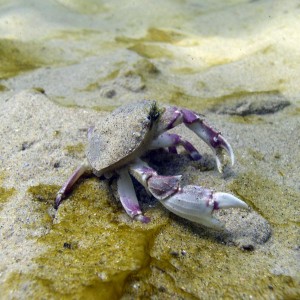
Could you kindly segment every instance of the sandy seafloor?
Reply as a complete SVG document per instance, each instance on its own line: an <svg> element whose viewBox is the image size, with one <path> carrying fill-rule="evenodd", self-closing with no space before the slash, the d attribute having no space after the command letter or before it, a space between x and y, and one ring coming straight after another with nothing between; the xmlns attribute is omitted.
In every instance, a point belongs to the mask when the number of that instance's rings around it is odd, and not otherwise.
<svg viewBox="0 0 300 300"><path fill-rule="evenodd" d="M53 1L2 1L0 5L0 246L0 299L300 299L300 180L300 1L191 1ZM233 209L215 212L215 217L225 222L224 230L214 231L175 216L143 191L140 186L136 186L143 211L152 219L148 225L132 222L112 195L108 182L89 176L83 178L56 213L53 207L55 195L64 181L84 158L87 128L101 122L110 111L120 105L141 99L155 99L167 104L183 106L205 114L208 122L221 131L233 147L236 158L235 166L225 168L224 174L218 174L210 149L185 127L174 129L194 144L204 157L198 162L191 161L181 148L178 155L156 152L145 159L162 174L183 175L182 184L200 185L235 194L250 206L249 210Z"/></svg>

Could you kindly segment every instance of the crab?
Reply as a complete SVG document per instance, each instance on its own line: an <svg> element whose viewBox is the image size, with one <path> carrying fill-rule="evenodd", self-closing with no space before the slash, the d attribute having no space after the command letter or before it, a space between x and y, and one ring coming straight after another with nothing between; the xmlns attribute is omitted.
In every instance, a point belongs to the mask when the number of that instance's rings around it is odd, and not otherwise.
<svg viewBox="0 0 300 300"><path fill-rule="evenodd" d="M193 160L201 160L201 155L191 143L175 133L167 131L182 123L191 130L210 146L214 154L218 171L222 172L224 167L223 150L229 155L232 166L234 162L234 156L231 146L221 134L206 123L203 116L187 109L172 106L160 105L155 100L145 100L121 106L114 111L103 121L88 129L88 144L86 152L86 158L67 180L58 192L55 202L55 208L57 209L74 184L84 173L92 171L98 177L103 176L108 179L116 175L117 179L117 192L122 205L128 215L133 219L147 224L151 219L142 213L134 188L131 176L144 186L148 193L160 201L162 205L175 214L191 221L213 228L221 228L225 225L211 215L214 210L229 208L248 208L247 204L238 198L228 193L217 192L200 186L191 185L181 186L181 175L171 176L161 176L141 158L151 150L163 148L173 153L177 153L177 147L182 146Z"/></svg>

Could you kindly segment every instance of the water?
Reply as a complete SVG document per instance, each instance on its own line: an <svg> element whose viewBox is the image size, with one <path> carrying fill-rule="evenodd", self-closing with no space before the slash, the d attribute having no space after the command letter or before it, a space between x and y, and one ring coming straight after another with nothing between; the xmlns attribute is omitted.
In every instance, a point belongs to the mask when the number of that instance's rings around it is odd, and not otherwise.
<svg viewBox="0 0 300 300"><path fill-rule="evenodd" d="M0 289L5 298L76 298L85 297L111 299L136 297L201 299L224 298L299 298L299 183L298 168L299 164L300 24L298 1L187 1L182 0L150 1L11 1L0 0L0 139L2 147L0 157L0 204L1 232ZM151 206L144 200L143 208L153 221L146 225L131 221L113 199L106 182L89 178L78 186L53 220L53 202L57 191L65 178L82 160L86 128L117 106L144 98L150 98L206 113L213 124L225 132L235 151L237 162L223 177L216 173L208 148L200 148L206 160L200 163L190 161L184 153L178 158L152 161L167 174L173 172L183 175L184 182L235 193L253 207L250 212L235 210L216 216L228 222L225 232L214 232L169 214L152 199ZM235 112L238 101L260 107L260 98L265 105L278 100L292 105L265 115L227 115L226 111ZM192 133L184 136L194 143ZM78 108L92 107L97 111ZM225 112L218 115L211 110Z"/></svg>

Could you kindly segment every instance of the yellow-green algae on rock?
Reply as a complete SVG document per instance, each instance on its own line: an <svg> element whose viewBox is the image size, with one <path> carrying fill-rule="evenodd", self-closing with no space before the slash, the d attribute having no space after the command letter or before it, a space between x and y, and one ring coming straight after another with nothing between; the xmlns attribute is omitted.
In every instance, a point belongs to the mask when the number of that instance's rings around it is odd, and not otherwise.
<svg viewBox="0 0 300 300"><path fill-rule="evenodd" d="M270 266L273 259L269 253L258 249L254 252L242 251L237 248L223 244L221 234L211 232L202 227L186 222L171 222L159 233L151 250L151 262L147 269L135 275L126 287L123 299L140 299L144 298L163 299L278 299L296 299L300 296L299 283L295 278L285 275L275 275L270 272Z"/></svg>
<svg viewBox="0 0 300 300"><path fill-rule="evenodd" d="M272 224L286 224L292 222L300 225L300 215L299 210L300 206L299 202L300 194L296 191L286 186L278 184L262 176L256 172L249 172L239 175L230 185L230 189L242 199L252 206Z"/></svg>
<svg viewBox="0 0 300 300"><path fill-rule="evenodd" d="M56 214L55 224L51 226L49 233L36 240L42 250L46 247L46 251L37 256L33 262L35 266L31 272L25 273L13 273L4 285L2 290L3 296L8 296L11 289L21 290L25 284L28 288L25 295L31 295L35 298L48 299L55 297L61 299L118 299L122 294L125 283L129 276L136 273L148 264L150 259L149 252L156 234L163 224L167 223L167 218L152 217L152 223L147 225L130 221L119 220L119 217L124 215L124 211L113 200L106 183L93 178L84 181L77 185L73 192L59 208ZM29 188L28 192L36 203L41 203L41 217L47 210L46 205L51 211L57 186L39 185ZM45 223L50 221L44 219Z"/></svg>
<svg viewBox="0 0 300 300"><path fill-rule="evenodd" d="M235 247L231 247L224 244L221 232L213 232L195 224L185 221L173 222L167 225L156 238L151 251L151 262L147 269L134 276L131 283L126 286L124 299L147 297L170 299L175 297L185 299L273 299L298 299L300 295L300 281L299 274L294 276L285 271L285 265L297 264L295 248L299 242L299 193L289 188L280 185L254 172L249 172L238 176L229 186L231 190L264 215L273 226L274 233L272 239L267 243L274 245L259 246L252 252L242 251ZM278 253L278 247L283 248Z"/></svg>
<svg viewBox="0 0 300 300"><path fill-rule="evenodd" d="M6 202L8 199L9 198L15 193L15 189L13 188L5 188L1 186L0 187L0 210L2 205L2 204Z"/></svg>
<svg viewBox="0 0 300 300"><path fill-rule="evenodd" d="M3 204L12 196L14 195L15 191L15 189L13 188L6 188L2 186L0 186L0 209L1 209ZM4 173L0 173L0 183L1 185L4 178L5 178L5 174Z"/></svg>
<svg viewBox="0 0 300 300"><path fill-rule="evenodd" d="M235 247L224 244L222 240L222 233L209 230L198 225L167 214L161 206L146 210L146 214L151 216L151 224L142 224L129 220L122 208L112 197L106 181L99 181L96 177L80 181L56 213L54 224L49 216L45 219L45 213L53 211L53 203L58 186L41 184L29 188L28 193L35 204L39 204L40 221L37 221L36 226L49 225L49 232L36 240L37 247L40 251L32 262L33 267L30 272L16 272L11 274L2 287L1 294L6 297L13 291L21 291L28 297L49 299L53 298L66 299L127 299L148 297L170 299L178 298L187 299L200 299L223 298L230 299L256 297L294 299L299 296L298 282L293 276L273 274L270 269L275 260L273 254L258 248L253 252L242 251ZM255 175L249 174L236 179L231 187L246 195L247 187ZM292 221L292 227L284 228L284 232L277 230L274 238L282 241L282 235L288 233L290 243L294 241L296 223ZM259 179L260 185L256 182L257 193L255 197L260 196L260 187L265 194L270 187L273 188L272 182Z"/></svg>

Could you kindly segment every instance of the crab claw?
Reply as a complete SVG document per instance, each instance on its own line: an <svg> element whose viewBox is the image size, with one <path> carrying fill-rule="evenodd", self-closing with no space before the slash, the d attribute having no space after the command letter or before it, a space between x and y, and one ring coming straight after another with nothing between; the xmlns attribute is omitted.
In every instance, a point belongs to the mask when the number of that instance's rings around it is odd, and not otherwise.
<svg viewBox="0 0 300 300"><path fill-rule="evenodd" d="M235 164L234 163L234 154L231 145L227 141L221 134L221 133L215 130L210 126L202 120L201 120L199 116L190 111L182 109L184 124L191 130L197 134L204 142L208 144L213 151L215 155L216 164L219 171L221 174L223 171L223 157L222 153L224 149L229 155L231 161L231 165Z"/></svg>
<svg viewBox="0 0 300 300"><path fill-rule="evenodd" d="M229 208L248 208L247 204L241 200L231 194L218 192L216 193L208 189L198 186L189 185L182 188L176 193L170 197L166 199L160 201L166 208L175 214L179 216L189 220L206 226L212 228L219 229L224 226L218 219L213 218L212 214L214 210Z"/></svg>
<svg viewBox="0 0 300 300"><path fill-rule="evenodd" d="M164 112L160 118L160 123L158 127L158 131L161 135L165 131L170 129L182 123L200 137L204 142L210 146L214 153L218 170L222 173L223 169L224 161L222 153L224 149L229 156L233 166L234 162L234 154L232 149L230 145L223 136L204 121L204 117L190 110L183 108L179 108L170 106L172 107L166 107ZM184 140L177 136L177 142L170 146L174 146L179 143L185 147L188 152L192 152L197 154L197 159L202 158L197 151L194 147L190 148L190 143L188 143ZM160 136L155 140L152 146L155 146L163 141L166 144L171 138L165 134ZM174 147L170 149L173 151Z"/></svg>

